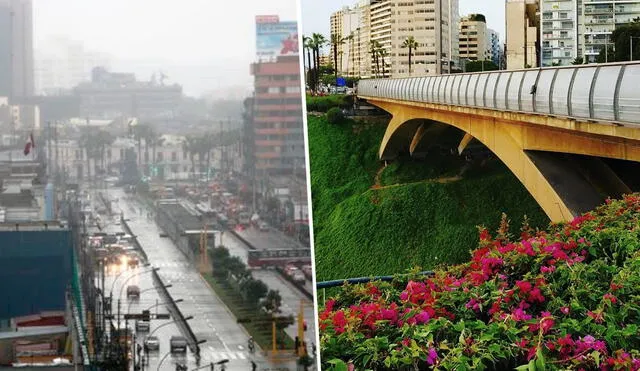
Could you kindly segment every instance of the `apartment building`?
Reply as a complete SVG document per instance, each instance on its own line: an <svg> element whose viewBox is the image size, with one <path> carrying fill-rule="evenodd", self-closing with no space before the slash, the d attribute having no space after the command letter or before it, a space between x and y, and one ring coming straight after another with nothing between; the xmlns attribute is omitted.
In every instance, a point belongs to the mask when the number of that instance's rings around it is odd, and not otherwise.
<svg viewBox="0 0 640 371"><path fill-rule="evenodd" d="M555 65L570 65L579 54L579 16L580 12L577 0L565 0L561 1L555 0L541 0L540 5L542 17L541 22L541 64L543 67Z"/></svg>
<svg viewBox="0 0 640 371"><path fill-rule="evenodd" d="M596 58L602 49L609 47L613 47L613 40L611 40L611 36L616 27L624 24L633 22L633 19L640 17L640 1L626 0L608 0L603 1L585 0L574 0L582 15L580 26L582 35L578 39L580 44L579 48L586 62L595 62Z"/></svg>
<svg viewBox="0 0 640 371"><path fill-rule="evenodd" d="M485 15L480 14L472 14L461 18L459 29L459 56L461 60L479 61L491 59L491 50L490 45L491 39L487 28Z"/></svg>
<svg viewBox="0 0 640 371"><path fill-rule="evenodd" d="M273 175L285 175L305 168L305 157L302 110L301 87L299 72L299 60L297 56L280 56L273 62L256 63L252 65L255 92L252 118L254 134L255 168L258 174Z"/></svg>
<svg viewBox="0 0 640 371"><path fill-rule="evenodd" d="M417 49L412 51L412 58L411 75L430 75L450 72L452 66L459 63L458 50L458 0L380 0L371 2L370 9L370 39L379 43L388 54L384 67L386 74L392 77L404 77L409 76L408 48L403 48L402 44L410 35L417 41ZM374 60L371 66L373 70L377 67ZM383 72L380 65L379 74Z"/></svg>
<svg viewBox="0 0 640 371"><path fill-rule="evenodd" d="M507 69L511 70L535 67L539 67L539 59L538 44L540 29L539 4L537 0L507 0L505 12L506 24L506 59Z"/></svg>
<svg viewBox="0 0 640 371"><path fill-rule="evenodd" d="M361 70L360 65L362 58L362 49L361 45L364 41L363 36L367 35L365 34L363 21L364 21L363 13L368 2L355 5L353 8L345 7L331 15L331 35L337 35L342 42L337 45L338 63L337 67L339 74L346 76L361 76ZM330 59L332 66L334 62L334 48L330 46Z"/></svg>
<svg viewBox="0 0 640 371"><path fill-rule="evenodd" d="M496 65L502 68L502 62L504 50L502 45L500 41L500 36L498 32L492 29L487 29L487 42L490 55L490 60Z"/></svg>

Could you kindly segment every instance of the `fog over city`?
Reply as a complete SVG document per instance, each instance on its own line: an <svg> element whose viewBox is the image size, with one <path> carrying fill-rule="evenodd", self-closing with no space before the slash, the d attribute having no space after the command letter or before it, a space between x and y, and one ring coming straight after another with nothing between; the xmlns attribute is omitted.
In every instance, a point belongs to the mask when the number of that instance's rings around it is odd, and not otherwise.
<svg viewBox="0 0 640 371"><path fill-rule="evenodd" d="M243 97L250 88L252 78L249 73L249 64L255 60L255 16L262 14L278 14L282 20L295 20L297 15L295 0L250 0L234 2L224 2L201 0L174 1L120 0L98 1L68 0L34 0L34 46L36 57L39 50L46 48L52 38L61 37L81 43L86 50L106 55L110 61L111 70L115 72L135 72L138 79L148 80L154 72L162 71L167 77L167 82L182 84L186 95L197 96L207 92L231 88L229 94ZM216 98L223 98L224 93L218 92Z"/></svg>

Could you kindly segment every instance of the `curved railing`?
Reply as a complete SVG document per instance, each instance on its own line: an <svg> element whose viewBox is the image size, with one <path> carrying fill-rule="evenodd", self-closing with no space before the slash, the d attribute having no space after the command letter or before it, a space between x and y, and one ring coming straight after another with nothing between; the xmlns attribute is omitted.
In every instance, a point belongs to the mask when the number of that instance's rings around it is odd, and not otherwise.
<svg viewBox="0 0 640 371"><path fill-rule="evenodd" d="M560 116L572 118L625 123L640 123L640 62L628 62L626 63L596 64L508 71L499 71L391 79L373 79L361 80L358 85L358 96L365 98L384 98L415 102L434 103L508 111Z"/></svg>

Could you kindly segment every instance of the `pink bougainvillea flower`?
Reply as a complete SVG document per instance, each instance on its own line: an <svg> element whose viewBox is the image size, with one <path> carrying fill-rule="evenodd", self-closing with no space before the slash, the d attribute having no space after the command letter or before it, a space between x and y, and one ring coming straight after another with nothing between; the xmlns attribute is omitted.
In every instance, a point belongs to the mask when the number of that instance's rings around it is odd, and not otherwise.
<svg viewBox="0 0 640 371"><path fill-rule="evenodd" d="M568 306L564 306L560 308L560 310L563 314L568 315L570 312L570 308Z"/></svg>
<svg viewBox="0 0 640 371"><path fill-rule="evenodd" d="M430 348L428 352L426 360L429 365L434 365L437 361L438 356L436 351L434 348Z"/></svg>

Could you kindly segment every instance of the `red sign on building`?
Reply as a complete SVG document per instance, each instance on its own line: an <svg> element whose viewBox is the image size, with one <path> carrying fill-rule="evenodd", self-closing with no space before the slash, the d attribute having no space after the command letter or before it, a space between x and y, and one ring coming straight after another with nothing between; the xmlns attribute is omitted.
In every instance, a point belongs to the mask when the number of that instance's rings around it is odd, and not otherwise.
<svg viewBox="0 0 640 371"><path fill-rule="evenodd" d="M277 15L258 15L260 16L256 16L256 23L258 24L271 23L279 23L279 16Z"/></svg>

